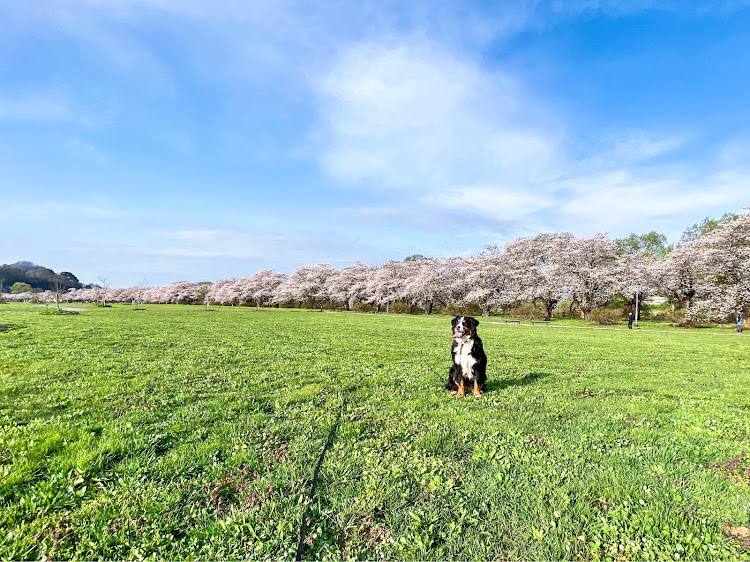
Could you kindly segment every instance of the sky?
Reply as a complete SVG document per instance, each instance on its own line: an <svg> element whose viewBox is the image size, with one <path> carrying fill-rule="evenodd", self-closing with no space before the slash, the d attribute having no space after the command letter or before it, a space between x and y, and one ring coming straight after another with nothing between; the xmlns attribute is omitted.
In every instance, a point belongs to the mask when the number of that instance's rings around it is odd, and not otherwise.
<svg viewBox="0 0 750 562"><path fill-rule="evenodd" d="M434 257L473 255L484 247L543 232L571 232L582 237L605 231L612 239L656 230L675 243L688 226L750 204L750 2L611 0L487 2L458 1L114 0L0 1L0 264L28 260L59 271L70 271L89 284L107 276L112 287L243 277L265 268L289 273L302 264L328 263L340 269L358 260L374 265L416 254Z"/></svg>

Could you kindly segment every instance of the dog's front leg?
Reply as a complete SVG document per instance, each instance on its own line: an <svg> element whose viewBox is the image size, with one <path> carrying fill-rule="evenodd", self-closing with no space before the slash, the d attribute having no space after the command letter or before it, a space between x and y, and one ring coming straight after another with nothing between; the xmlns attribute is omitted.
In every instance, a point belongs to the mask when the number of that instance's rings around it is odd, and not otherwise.
<svg viewBox="0 0 750 562"><path fill-rule="evenodd" d="M464 378L461 376L459 379L458 396L464 396L465 394Z"/></svg>
<svg viewBox="0 0 750 562"><path fill-rule="evenodd" d="M448 380L446 383L445 388L451 391L451 393L456 393L458 389L459 380L461 375L456 365L453 365L449 371Z"/></svg>
<svg viewBox="0 0 750 562"><path fill-rule="evenodd" d="M474 382L473 395L478 397L482 395L482 388L476 378L475 378Z"/></svg>

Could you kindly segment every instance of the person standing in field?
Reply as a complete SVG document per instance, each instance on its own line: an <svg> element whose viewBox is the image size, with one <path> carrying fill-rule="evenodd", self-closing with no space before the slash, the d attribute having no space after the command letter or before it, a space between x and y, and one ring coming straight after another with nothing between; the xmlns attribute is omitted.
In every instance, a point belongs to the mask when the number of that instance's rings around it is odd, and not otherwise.
<svg viewBox="0 0 750 562"><path fill-rule="evenodd" d="M628 317L628 328L631 329L632 329L633 323L633 313L631 312L629 312Z"/></svg>
<svg viewBox="0 0 750 562"><path fill-rule="evenodd" d="M736 327L737 333L742 333L742 316L740 315L738 315L736 319Z"/></svg>

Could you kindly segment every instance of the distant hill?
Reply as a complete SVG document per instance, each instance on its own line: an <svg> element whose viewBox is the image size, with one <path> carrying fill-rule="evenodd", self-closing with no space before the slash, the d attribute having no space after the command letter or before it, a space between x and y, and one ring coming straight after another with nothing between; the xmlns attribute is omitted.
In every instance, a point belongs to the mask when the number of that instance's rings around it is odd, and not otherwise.
<svg viewBox="0 0 750 562"><path fill-rule="evenodd" d="M54 289L56 281L62 281L64 289L73 288L81 288L81 284L76 276L70 272L60 272L59 274L48 268L33 263L28 261L19 261L12 264L5 264L0 267L0 292L5 293L10 292L13 284L18 282L30 285L33 289L41 291Z"/></svg>

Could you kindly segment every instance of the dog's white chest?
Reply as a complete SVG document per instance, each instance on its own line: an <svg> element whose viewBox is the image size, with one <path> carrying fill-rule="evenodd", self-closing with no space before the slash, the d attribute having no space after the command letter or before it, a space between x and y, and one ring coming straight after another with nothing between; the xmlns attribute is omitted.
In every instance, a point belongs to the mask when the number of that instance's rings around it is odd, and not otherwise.
<svg viewBox="0 0 750 562"><path fill-rule="evenodd" d="M471 350L473 346L473 340L471 339L466 340L468 341L458 340L454 352L454 362L461 367L463 377L469 379L473 379L473 366L478 362L471 354Z"/></svg>

